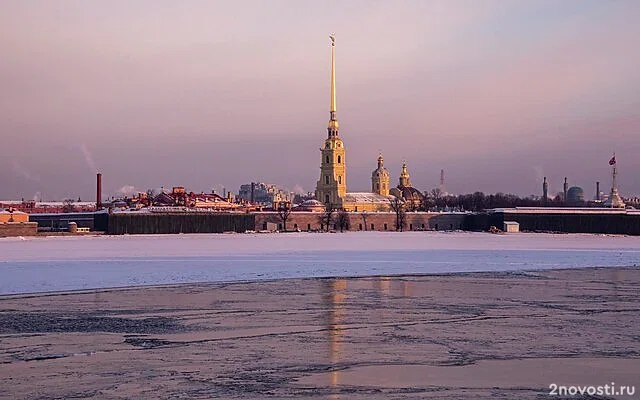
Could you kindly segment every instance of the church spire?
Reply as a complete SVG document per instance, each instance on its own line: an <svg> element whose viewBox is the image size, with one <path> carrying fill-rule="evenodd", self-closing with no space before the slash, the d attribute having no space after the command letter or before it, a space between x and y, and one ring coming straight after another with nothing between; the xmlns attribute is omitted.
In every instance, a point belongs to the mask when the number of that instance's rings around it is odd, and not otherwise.
<svg viewBox="0 0 640 400"><path fill-rule="evenodd" d="M402 168L399 180L399 186L404 187L411 187L410 178L407 168L406 161L403 161Z"/></svg>
<svg viewBox="0 0 640 400"><path fill-rule="evenodd" d="M339 126L336 114L337 109L336 104L335 69L335 37L332 33L330 36L331 42L331 75L330 82L331 86L330 115L330 119L328 125L328 137L330 138L339 136Z"/></svg>

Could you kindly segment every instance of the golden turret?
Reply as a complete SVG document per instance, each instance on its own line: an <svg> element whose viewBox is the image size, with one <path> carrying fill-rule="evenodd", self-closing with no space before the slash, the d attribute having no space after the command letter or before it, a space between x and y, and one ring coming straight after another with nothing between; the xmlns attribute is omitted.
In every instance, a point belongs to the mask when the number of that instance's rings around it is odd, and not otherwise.
<svg viewBox="0 0 640 400"><path fill-rule="evenodd" d="M401 173L399 179L399 186L402 187L411 187L410 178L407 168L406 162L403 161L403 163Z"/></svg>

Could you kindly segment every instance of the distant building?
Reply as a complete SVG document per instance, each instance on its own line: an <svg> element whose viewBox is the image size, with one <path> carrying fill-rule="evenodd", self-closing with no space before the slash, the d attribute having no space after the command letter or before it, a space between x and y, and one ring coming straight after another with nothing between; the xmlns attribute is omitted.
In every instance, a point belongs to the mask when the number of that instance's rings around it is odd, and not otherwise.
<svg viewBox="0 0 640 400"><path fill-rule="evenodd" d="M253 183L241 185L238 195L238 198L252 204L265 206L266 207L271 207L275 204L284 203L293 201L293 194L273 184L269 184L260 182L251 182Z"/></svg>
<svg viewBox="0 0 640 400"><path fill-rule="evenodd" d="M584 196L584 192L583 188L576 186L572 186L574 187L569 188L567 192L567 204L571 206L579 206L584 205L585 201Z"/></svg>
<svg viewBox="0 0 640 400"><path fill-rule="evenodd" d="M10 208L30 214L49 213L61 213L65 211L65 206L68 208L71 204L76 212L88 212L95 211L95 202L85 202L79 201L66 203L64 202L40 202L33 200L24 200L20 201L0 201L0 209L6 209Z"/></svg>
<svg viewBox="0 0 640 400"><path fill-rule="evenodd" d="M143 198L146 202L148 206L161 207L183 207L195 209L199 209L225 211L237 210L242 206L234 202L231 193L225 198L215 193L201 193L187 192L184 187L180 186L172 187L172 191L168 193L163 191L150 199L146 194ZM133 204L139 199L134 198L129 202Z"/></svg>

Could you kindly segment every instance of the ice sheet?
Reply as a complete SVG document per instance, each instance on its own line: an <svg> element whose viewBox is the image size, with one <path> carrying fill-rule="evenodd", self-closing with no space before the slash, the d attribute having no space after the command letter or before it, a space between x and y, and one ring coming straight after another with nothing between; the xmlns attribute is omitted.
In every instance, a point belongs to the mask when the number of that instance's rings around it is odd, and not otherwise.
<svg viewBox="0 0 640 400"><path fill-rule="evenodd" d="M640 266L640 237L596 235L520 234L497 235L484 233L454 232L350 232L346 233L224 234L130 236L91 236L0 239L0 294L7 294L194 282L219 282L307 277L445 273L480 271L513 271L558 268L628 266Z"/></svg>

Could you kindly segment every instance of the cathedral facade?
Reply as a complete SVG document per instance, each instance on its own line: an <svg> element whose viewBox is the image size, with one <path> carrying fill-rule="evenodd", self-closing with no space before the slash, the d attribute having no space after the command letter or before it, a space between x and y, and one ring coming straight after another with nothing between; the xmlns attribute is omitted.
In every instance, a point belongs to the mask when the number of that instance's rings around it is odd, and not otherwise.
<svg viewBox="0 0 640 400"><path fill-rule="evenodd" d="M335 37L330 35L331 43L330 111L330 116L327 128L327 137L320 149L321 155L320 177L317 182L315 194L317 200L332 209L340 209L353 212L367 212L390 211L392 202L399 197L403 202L410 201L411 209L418 209L414 205L420 203L424 197L418 190L411 187L408 172L404 163L398 187L390 189L390 174L384 166L384 160L382 154L378 157L377 168L372 172L371 185L371 192L348 192L346 180L346 149L340 136L339 123L337 117L335 69ZM405 195L409 195L409 199L405 199Z"/></svg>

